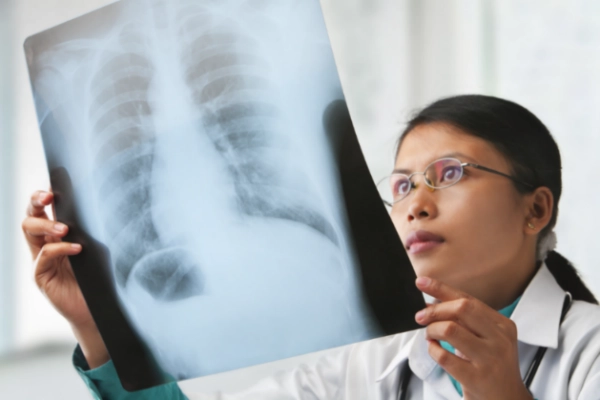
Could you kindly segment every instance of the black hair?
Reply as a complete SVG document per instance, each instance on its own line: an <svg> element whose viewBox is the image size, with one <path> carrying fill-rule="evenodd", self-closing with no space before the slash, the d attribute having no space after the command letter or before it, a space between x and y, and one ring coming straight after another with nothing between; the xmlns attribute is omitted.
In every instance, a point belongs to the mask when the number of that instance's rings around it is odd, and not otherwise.
<svg viewBox="0 0 600 400"><path fill-rule="evenodd" d="M558 203L562 192L561 159L558 147L547 127L529 110L513 102L495 97L482 95L459 95L438 100L416 113L409 121L398 142L398 152L405 136L416 127L423 124L436 123L448 124L468 134L485 140L490 143L505 156L511 166L511 175L518 180L533 185L529 186L513 181L516 188L522 194L530 193L540 186L549 188L555 200L550 221L539 234L538 247L540 241L550 234L556 223L558 212ZM550 251L545 261L548 268L562 289L571 293L573 299L598 304L598 301L582 280L574 266L565 258L556 251Z"/></svg>

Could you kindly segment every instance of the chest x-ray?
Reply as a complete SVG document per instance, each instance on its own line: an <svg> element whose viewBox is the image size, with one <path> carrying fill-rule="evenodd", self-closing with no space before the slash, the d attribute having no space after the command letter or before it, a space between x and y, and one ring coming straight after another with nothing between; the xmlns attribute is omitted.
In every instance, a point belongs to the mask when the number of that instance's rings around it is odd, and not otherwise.
<svg viewBox="0 0 600 400"><path fill-rule="evenodd" d="M83 243L83 252L70 261L125 388L135 390L169 381L206 375L342 345L414 328L413 315L424 303L414 287L414 273L369 176L348 115L318 0L123 0L29 38L25 46L41 133L56 201L57 218L71 226L67 240Z"/></svg>

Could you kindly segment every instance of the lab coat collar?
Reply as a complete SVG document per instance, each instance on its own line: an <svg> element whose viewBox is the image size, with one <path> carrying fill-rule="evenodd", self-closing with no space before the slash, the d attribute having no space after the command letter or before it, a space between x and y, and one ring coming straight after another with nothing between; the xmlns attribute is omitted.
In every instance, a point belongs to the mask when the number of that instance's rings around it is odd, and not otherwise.
<svg viewBox="0 0 600 400"><path fill-rule="evenodd" d="M560 319L565 293L543 262L526 289L511 316L517 327L519 341L535 346L554 348L558 347L558 340ZM384 379L404 361L408 358L410 367L415 375L424 380L435 370L436 362L429 356L427 342L425 338L425 328L416 331L408 342L400 350L377 379L377 383Z"/></svg>
<svg viewBox="0 0 600 400"><path fill-rule="evenodd" d="M556 349L558 344L560 320L565 296L565 292L559 285L552 274L548 269L545 263L543 263L526 289L521 298L511 317L517 326L518 340L531 345Z"/></svg>
<svg viewBox="0 0 600 400"><path fill-rule="evenodd" d="M409 341L405 344L391 361L387 367L384 371L376 380L377 383L384 379L405 360L409 357L409 355L415 347L415 342L420 339L418 333L425 330L421 329L416 332L416 336L414 333Z"/></svg>

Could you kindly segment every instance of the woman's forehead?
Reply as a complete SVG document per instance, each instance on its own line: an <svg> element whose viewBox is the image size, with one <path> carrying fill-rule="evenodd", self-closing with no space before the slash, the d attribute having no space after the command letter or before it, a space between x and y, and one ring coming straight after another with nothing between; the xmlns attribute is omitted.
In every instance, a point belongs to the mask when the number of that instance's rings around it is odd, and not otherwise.
<svg viewBox="0 0 600 400"><path fill-rule="evenodd" d="M413 171L420 171L430 163L440 158L449 157L456 158L464 162L471 162L480 164L490 167L496 167L500 168L508 166L504 156L490 143L485 140L466 133L459 129L449 125L440 123L421 124L411 130L403 139L396 158L395 169L403 169Z"/></svg>

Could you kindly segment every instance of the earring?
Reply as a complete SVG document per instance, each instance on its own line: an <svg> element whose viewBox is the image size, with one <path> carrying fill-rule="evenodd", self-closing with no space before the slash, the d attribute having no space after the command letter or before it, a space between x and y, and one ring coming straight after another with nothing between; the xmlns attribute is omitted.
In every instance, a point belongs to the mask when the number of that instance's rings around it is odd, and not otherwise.
<svg viewBox="0 0 600 400"><path fill-rule="evenodd" d="M532 229L535 229L535 226L530 222L528 222L528 227Z"/></svg>

